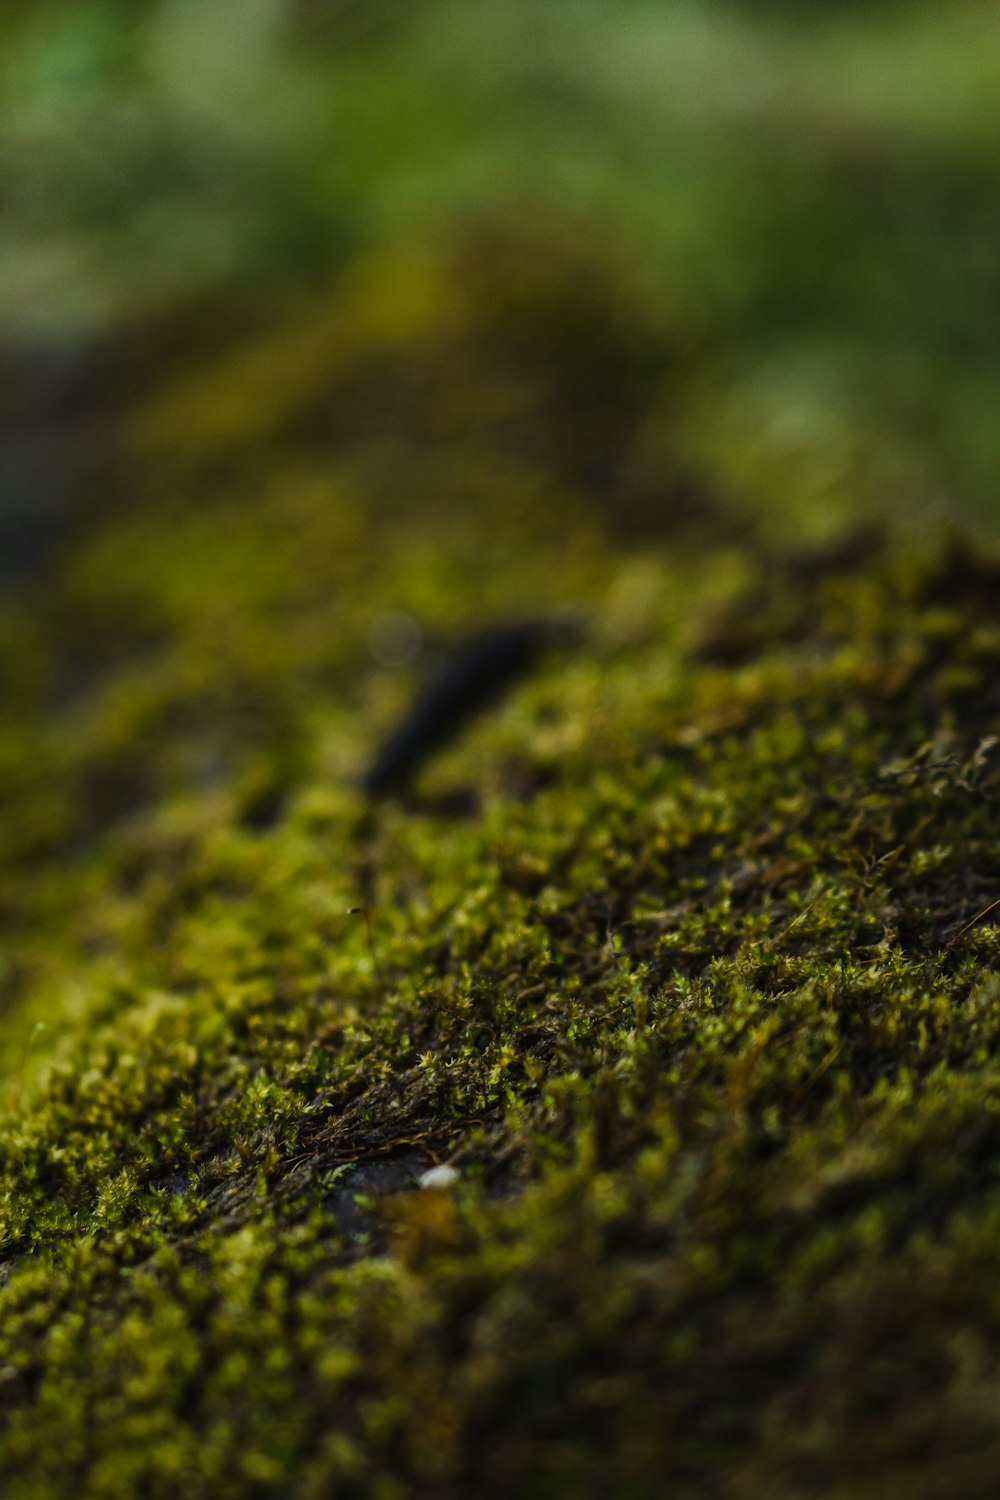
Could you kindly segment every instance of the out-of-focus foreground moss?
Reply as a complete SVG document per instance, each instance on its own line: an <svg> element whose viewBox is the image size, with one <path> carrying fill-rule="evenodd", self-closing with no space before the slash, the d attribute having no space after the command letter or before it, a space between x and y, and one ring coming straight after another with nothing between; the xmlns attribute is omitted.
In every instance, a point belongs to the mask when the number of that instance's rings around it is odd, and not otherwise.
<svg viewBox="0 0 1000 1500"><path fill-rule="evenodd" d="M653 309L604 256L549 228L482 233L459 248L369 258L329 297L117 406L92 483L96 521L3 607L0 874L6 1072L0 1154L0 1469L11 1497L466 1496L986 1497L1000 1484L1000 980L998 785L1000 570L963 546L859 526L852 463L835 463L804 506L811 469L768 461L707 387L699 334L682 307ZM442 640L482 622L571 605L590 622L584 643L552 656L425 768L408 798L366 810L355 780L420 670L380 667L367 645L385 616L405 612ZM435 1164L456 1168L452 1186L418 1186ZM790 522L800 504L824 526L805 537Z"/></svg>

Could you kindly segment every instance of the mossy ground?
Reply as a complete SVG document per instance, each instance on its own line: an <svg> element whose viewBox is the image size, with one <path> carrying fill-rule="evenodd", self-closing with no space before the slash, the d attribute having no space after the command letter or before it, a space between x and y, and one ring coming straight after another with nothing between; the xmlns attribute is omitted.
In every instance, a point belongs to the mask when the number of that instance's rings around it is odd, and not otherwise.
<svg viewBox="0 0 1000 1500"><path fill-rule="evenodd" d="M796 494L777 494L772 517L740 499L782 468L755 448L745 476L683 316L653 320L567 242L547 256L489 235L466 253L373 261L325 306L113 413L103 440L99 523L51 559L33 592L4 606L0 917L5 945L0 1330L0 1463L6 1496L464 1496L987 1497L1000 1486L1000 919L999 770L1000 570L960 545L852 530L856 496L844 471L825 495L824 541L789 534ZM355 779L409 692L413 675L377 667L365 645L374 621L403 609L445 637L497 618L565 605L588 616L586 642L553 655L425 768L408 798L367 809ZM419 1175L438 1162L458 1168L452 1189L420 1189ZM370 912L375 959L350 905Z"/></svg>

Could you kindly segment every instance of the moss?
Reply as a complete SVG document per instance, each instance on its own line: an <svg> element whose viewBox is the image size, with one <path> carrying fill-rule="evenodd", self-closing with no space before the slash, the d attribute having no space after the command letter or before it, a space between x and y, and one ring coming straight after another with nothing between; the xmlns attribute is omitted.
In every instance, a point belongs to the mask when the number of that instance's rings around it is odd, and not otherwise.
<svg viewBox="0 0 1000 1500"><path fill-rule="evenodd" d="M877 1496L993 1493L997 1439L1000 1080L1000 858L996 850L1000 636L995 565L981 556L895 535L850 546L851 493L842 494L839 543L808 553L713 499L730 454L688 476L680 506L676 457L648 424L701 375L681 329L608 336L609 305L579 273L567 292L558 253L519 282L517 256L488 238L466 266L453 323L424 315L455 262L420 273L420 316L364 317L357 284L377 309L383 274L397 303L407 278L377 262L312 329L304 380L262 420L247 408L297 365L269 348L226 358L216 415L196 420L211 374L128 415L118 460L148 503L101 525L54 571L45 599L7 613L9 717L0 750L11 801L0 846L7 1107L1 1130L0 1454L11 1497L343 1494ZM411 681L370 661L364 642L380 615L404 608L444 635L539 603L581 607L593 623L585 645L551 659L426 766L408 798L367 810L355 781ZM330 329L332 407L368 415L325 445L315 403ZM573 413L620 375L616 401L580 462ZM459 1171L454 1186L420 1188L422 1173L445 1161ZM362 901L371 916L374 952L348 908ZM490 267L513 317L491 314ZM521 333L537 315L546 335L538 355Z"/></svg>

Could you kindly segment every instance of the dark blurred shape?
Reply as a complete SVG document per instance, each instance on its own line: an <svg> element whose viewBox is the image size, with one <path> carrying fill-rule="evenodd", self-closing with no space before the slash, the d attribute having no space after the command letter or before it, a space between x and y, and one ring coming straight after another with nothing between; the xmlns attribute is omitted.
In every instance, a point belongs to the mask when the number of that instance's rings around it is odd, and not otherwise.
<svg viewBox="0 0 1000 1500"><path fill-rule="evenodd" d="M418 690L405 717L382 744L362 782L363 789L372 799L402 793L427 759L520 676L533 668L546 648L578 642L583 633L580 621L565 615L493 625L454 646Z"/></svg>
<svg viewBox="0 0 1000 1500"><path fill-rule="evenodd" d="M773 18L796 23L803 23L837 17L851 11L877 13L903 9L906 0L725 0L725 4L734 11L745 13L749 19L765 20Z"/></svg>
<svg viewBox="0 0 1000 1500"><path fill-rule="evenodd" d="M400 32L410 17L411 8L401 0L289 0L289 23L297 39L312 43L333 41L342 46L371 46L391 40Z"/></svg>
<svg viewBox="0 0 1000 1500"><path fill-rule="evenodd" d="M92 411L79 378L84 356L79 347L69 342L36 348L0 345L0 590L6 591L35 576L57 549L86 505L98 463Z"/></svg>

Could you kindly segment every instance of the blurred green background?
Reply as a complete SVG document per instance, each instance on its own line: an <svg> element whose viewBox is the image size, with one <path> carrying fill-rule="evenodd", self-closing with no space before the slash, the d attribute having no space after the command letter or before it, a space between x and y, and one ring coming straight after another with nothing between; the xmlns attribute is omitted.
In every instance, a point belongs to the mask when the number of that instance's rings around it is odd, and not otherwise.
<svg viewBox="0 0 1000 1500"><path fill-rule="evenodd" d="M982 0L888 3L805 0L531 0L145 0L6 5L0 69L0 324L7 438L0 475L8 557L30 556L81 498L79 447L108 406L304 308L379 246L456 245L482 224L529 226L533 240L586 246L631 308L632 328L657 330L641 358L680 368L672 398L671 441L681 460L804 534L821 533L846 512L950 520L988 532L1000 525L1000 110L1000 9Z"/></svg>

